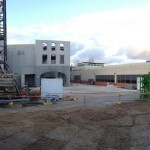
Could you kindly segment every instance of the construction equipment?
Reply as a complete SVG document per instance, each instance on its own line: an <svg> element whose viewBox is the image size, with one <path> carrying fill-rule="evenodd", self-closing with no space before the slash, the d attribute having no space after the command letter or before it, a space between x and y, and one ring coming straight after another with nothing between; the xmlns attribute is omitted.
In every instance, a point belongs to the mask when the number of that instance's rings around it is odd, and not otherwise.
<svg viewBox="0 0 150 150"><path fill-rule="evenodd" d="M11 100L14 101L16 100L17 102L18 100L20 101L29 100L23 98L23 99L19 97L19 88L15 79L14 75L11 71L7 63L7 32L6 15L6 0L0 0L0 103L7 102L7 101L11 102Z"/></svg>
<svg viewBox="0 0 150 150"><path fill-rule="evenodd" d="M44 101L47 102L55 102L59 101L59 96L57 95L53 95L47 94L46 96L45 94Z"/></svg>
<svg viewBox="0 0 150 150"><path fill-rule="evenodd" d="M88 79L87 84L90 85L94 85L94 79Z"/></svg>

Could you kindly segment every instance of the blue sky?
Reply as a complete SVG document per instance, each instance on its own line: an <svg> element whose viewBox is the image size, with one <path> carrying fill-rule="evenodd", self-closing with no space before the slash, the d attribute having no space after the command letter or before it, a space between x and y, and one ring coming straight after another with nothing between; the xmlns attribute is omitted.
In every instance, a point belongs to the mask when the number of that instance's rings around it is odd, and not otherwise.
<svg viewBox="0 0 150 150"><path fill-rule="evenodd" d="M96 61L100 62L102 61L105 63L123 63L145 61L150 57L149 33L150 29L149 24L150 26L149 18L148 14L150 14L150 0L41 0L7 0L7 15L8 37L8 44L22 43L34 43L36 39L63 40L67 40L71 41L71 62L80 61L86 61L92 58ZM135 52L135 55L130 51Z"/></svg>
<svg viewBox="0 0 150 150"><path fill-rule="evenodd" d="M50 23L66 21L74 16L77 16L86 13L92 13L102 11L108 11L116 9L120 9L126 7L134 7L142 5L147 3L150 2L149 0L45 0L39 1L41 0L6 0L7 2L7 7L8 25L13 25L17 26L21 25L22 26L29 23L38 23L42 21L50 22Z"/></svg>

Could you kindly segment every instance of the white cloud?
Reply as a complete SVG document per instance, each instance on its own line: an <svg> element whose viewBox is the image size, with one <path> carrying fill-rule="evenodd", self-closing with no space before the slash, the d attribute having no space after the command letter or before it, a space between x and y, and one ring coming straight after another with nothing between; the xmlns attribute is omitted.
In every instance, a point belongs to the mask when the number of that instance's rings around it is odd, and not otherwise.
<svg viewBox="0 0 150 150"><path fill-rule="evenodd" d="M84 61L92 56L95 60L95 61L107 63L123 62L139 61L148 59L148 56L150 56L150 21L149 17L150 11L150 4L146 4L148 5L141 6L137 8L127 8L106 12L104 11L91 14L83 14L80 16L76 16L64 23L55 24L43 23L36 25L32 25L21 28L9 27L8 30L8 44L17 43L33 43L37 39L63 40L68 40L72 42L71 47L71 51L72 57L71 55L71 60L76 59ZM80 45L79 47L76 45Z"/></svg>

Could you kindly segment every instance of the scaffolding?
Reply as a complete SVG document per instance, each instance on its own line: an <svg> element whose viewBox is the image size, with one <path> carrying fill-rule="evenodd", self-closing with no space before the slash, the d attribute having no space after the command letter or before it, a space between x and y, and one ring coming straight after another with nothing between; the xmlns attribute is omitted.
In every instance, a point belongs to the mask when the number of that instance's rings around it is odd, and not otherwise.
<svg viewBox="0 0 150 150"><path fill-rule="evenodd" d="M29 99L20 97L18 85L15 78L13 73L11 71L7 63L7 32L6 9L6 0L0 0L0 103L6 103L14 101L29 101Z"/></svg>
<svg viewBox="0 0 150 150"><path fill-rule="evenodd" d="M6 70L7 52L7 31L6 16L6 0L0 0L0 65L1 69Z"/></svg>

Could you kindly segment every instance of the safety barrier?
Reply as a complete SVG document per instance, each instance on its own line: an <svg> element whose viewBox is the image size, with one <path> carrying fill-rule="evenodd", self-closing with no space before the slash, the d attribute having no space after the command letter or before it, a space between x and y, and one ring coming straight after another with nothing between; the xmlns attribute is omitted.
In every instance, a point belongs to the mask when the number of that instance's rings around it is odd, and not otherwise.
<svg viewBox="0 0 150 150"><path fill-rule="evenodd" d="M140 100L140 96L138 92L131 92L127 93L119 92L103 92L99 93L63 93L63 98L59 99L58 98L55 100L51 99L48 101L53 102L55 102L56 106L63 108L75 107L88 106L99 106L112 105L119 102L124 102L124 103L128 102L132 102L135 101ZM41 99L41 96L39 95L30 95L32 96L28 95L30 96L14 96L12 101L16 102L15 101L15 99L21 98L25 100L28 99L30 99L30 102L36 102L41 101L45 102L45 98ZM9 101L11 100L11 98L8 94L5 99ZM57 95L56 93L52 93L51 95ZM50 93L46 93L49 94L50 97ZM1 99L1 95L0 97ZM29 103L29 100L28 101Z"/></svg>

